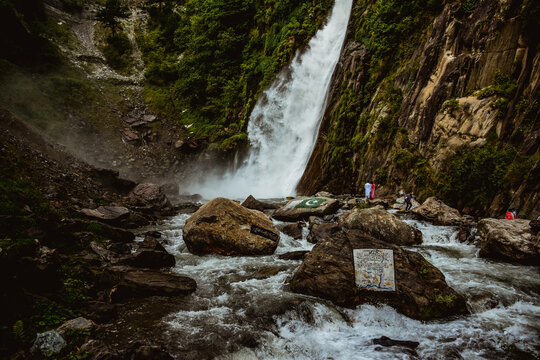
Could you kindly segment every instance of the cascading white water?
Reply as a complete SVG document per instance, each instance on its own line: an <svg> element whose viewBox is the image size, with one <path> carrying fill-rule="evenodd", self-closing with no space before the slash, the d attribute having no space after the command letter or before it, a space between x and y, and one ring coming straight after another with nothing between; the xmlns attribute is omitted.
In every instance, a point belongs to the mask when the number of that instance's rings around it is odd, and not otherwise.
<svg viewBox="0 0 540 360"><path fill-rule="evenodd" d="M160 342L164 343L167 351L178 358L213 358L222 360L279 359L393 360L398 359L490 359L537 358L540 351L540 278L538 268L486 260L475 256L478 249L473 243L458 242L456 227L436 226L421 221L402 219L422 232L424 243L407 249L420 253L443 272L449 285L466 298L471 314L427 322L413 320L385 305L360 305L353 310L337 307L327 301L291 292L286 285L302 261L281 260L279 254L300 250L311 250L314 245L306 241L307 229L302 239L296 240L282 233L276 254L265 256L246 256L232 257L216 255L196 256L188 251L182 235L182 228L190 214L181 214L150 230L159 230L162 235L161 240L167 250L176 257L177 263L172 272L196 279L197 291L184 299L159 322L152 323ZM371 340L383 336L398 340L418 341L419 345L414 352L399 346L385 348L374 344ZM133 338L132 330L128 330L129 339Z"/></svg>
<svg viewBox="0 0 540 360"><path fill-rule="evenodd" d="M332 13L325 27L318 32L310 42L306 51L295 56L288 72L280 75L269 89L262 94L251 115L248 131L248 135L251 147L248 157L237 169L229 172L222 176L205 175L205 179L184 187L188 192L201 194L208 199L218 196L233 198L242 198L250 194L262 198L281 197L293 194L297 184L301 177L313 148L326 102L326 97L332 75L340 54L346 31L353 0L336 0Z"/></svg>

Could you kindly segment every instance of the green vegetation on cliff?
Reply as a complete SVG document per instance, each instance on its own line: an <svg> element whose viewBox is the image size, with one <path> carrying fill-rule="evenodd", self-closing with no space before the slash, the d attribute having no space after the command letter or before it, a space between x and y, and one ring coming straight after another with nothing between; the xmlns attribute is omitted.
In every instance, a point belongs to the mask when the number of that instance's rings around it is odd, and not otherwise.
<svg viewBox="0 0 540 360"><path fill-rule="evenodd" d="M190 0L186 1L170 1L149 7L148 31L142 42L143 55L146 66L146 95L154 110L171 114L186 125L194 124L189 128L195 136L210 136L212 141L224 141L224 146L229 147L246 139L242 133L246 131L247 120L259 94L275 77L278 72L290 61L297 50L302 48L322 25L334 0L300 2L296 0Z"/></svg>

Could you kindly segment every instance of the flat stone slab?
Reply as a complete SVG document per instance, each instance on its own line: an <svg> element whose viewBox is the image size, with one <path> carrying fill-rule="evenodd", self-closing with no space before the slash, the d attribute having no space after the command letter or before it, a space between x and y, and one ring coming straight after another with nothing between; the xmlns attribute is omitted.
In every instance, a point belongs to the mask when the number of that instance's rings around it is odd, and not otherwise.
<svg viewBox="0 0 540 360"><path fill-rule="evenodd" d="M128 208L124 207L110 206L101 206L96 209L82 209L81 212L85 215L89 217L101 220L111 220L111 221L123 219L129 217L130 212Z"/></svg>
<svg viewBox="0 0 540 360"><path fill-rule="evenodd" d="M292 221L305 220L312 216L317 216L322 217L326 215L334 214L340 208L340 203L335 199L324 197L312 197L310 198L299 198L291 200L284 206L276 210L272 217L278 220L285 221Z"/></svg>

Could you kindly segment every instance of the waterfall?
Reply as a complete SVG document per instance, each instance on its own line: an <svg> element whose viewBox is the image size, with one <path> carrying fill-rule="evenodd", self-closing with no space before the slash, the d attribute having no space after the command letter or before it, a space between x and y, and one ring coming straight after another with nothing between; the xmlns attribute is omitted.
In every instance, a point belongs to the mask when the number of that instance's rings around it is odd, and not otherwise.
<svg viewBox="0 0 540 360"><path fill-rule="evenodd" d="M282 197L294 194L296 186L302 175L312 152L326 104L326 98L332 75L340 54L347 27L352 4L352 0L336 0L335 4L327 24L311 39L306 50L296 54L291 64L260 97L252 112L248 127L248 137L251 145L248 157L236 168L219 177L206 173L205 178L183 188L192 193L199 193L208 199L219 196L239 199L251 194L260 198Z"/></svg>

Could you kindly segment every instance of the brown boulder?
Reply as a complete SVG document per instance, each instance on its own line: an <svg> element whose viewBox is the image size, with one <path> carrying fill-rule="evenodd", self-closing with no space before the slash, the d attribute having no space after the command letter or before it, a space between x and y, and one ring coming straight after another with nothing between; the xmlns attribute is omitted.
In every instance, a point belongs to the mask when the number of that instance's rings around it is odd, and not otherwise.
<svg viewBox="0 0 540 360"><path fill-rule="evenodd" d="M330 237L320 240L306 257L304 261L289 283L292 291L330 300L340 306L353 307L360 304L369 303L377 304L383 303L393 307L398 311L412 318L426 320L467 313L465 299L446 284L444 276L439 270L424 259L420 254L405 250L397 246L380 241L358 230L343 229L336 232ZM353 249L393 249L396 291L375 291L358 288L355 283L355 272L353 260Z"/></svg>
<svg viewBox="0 0 540 360"><path fill-rule="evenodd" d="M479 255L483 257L506 261L535 265L540 264L540 244L538 236L532 234L529 220L515 219L516 220L496 219L489 218L480 220L477 226L480 239L479 243L480 251Z"/></svg>
<svg viewBox="0 0 540 360"><path fill-rule="evenodd" d="M470 223L467 219L463 218L457 209L452 208L444 203L440 200L434 197L430 197L420 206L413 209L412 211L423 218L428 220L433 223L439 225L467 225Z"/></svg>
<svg viewBox="0 0 540 360"><path fill-rule="evenodd" d="M160 186L156 184L148 183L138 184L129 194L128 197L128 201L135 206L145 209L154 210L163 210L171 208L171 204Z"/></svg>
<svg viewBox="0 0 540 360"><path fill-rule="evenodd" d="M223 198L215 198L203 206L188 219L183 230L184 240L190 252L199 255L214 253L224 255L267 255L274 253L279 241L279 232L269 218L260 211L248 209L231 200Z"/></svg>
<svg viewBox="0 0 540 360"><path fill-rule="evenodd" d="M309 233L307 237L307 241L311 243L316 243L320 240L330 236L334 233L340 230L340 227L335 223L328 223L324 224L316 224L312 226Z"/></svg>
<svg viewBox="0 0 540 360"><path fill-rule="evenodd" d="M251 195L249 195L244 201L241 205L249 209L263 211L266 209L275 209L279 208L279 206L274 204L265 203L260 201L256 199Z"/></svg>
<svg viewBox="0 0 540 360"><path fill-rule="evenodd" d="M399 245L404 245L408 246L422 243L422 235L420 231L407 224L394 215L386 211L382 206L365 209L356 208L341 215L338 220L340 226L347 229L358 229L382 241Z"/></svg>
<svg viewBox="0 0 540 360"><path fill-rule="evenodd" d="M302 237L303 227L304 227L302 223L298 222L297 223L289 224L283 226L280 230L285 234L291 237L296 240L301 239Z"/></svg>
<svg viewBox="0 0 540 360"><path fill-rule="evenodd" d="M110 297L113 302L119 301L128 298L136 297L159 296L167 296L186 295L196 290L197 284L193 279L183 276L164 273L156 270L144 270L140 269L136 270L123 266L116 266L109 269L113 276L119 280L116 286L111 292Z"/></svg>
<svg viewBox="0 0 540 360"><path fill-rule="evenodd" d="M324 197L315 197L311 198L303 198L290 200L286 205L276 210L272 217L278 220L285 221L292 221L305 220L312 216L325 217L323 216L333 214L340 208L340 203L335 199Z"/></svg>

